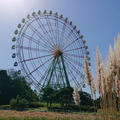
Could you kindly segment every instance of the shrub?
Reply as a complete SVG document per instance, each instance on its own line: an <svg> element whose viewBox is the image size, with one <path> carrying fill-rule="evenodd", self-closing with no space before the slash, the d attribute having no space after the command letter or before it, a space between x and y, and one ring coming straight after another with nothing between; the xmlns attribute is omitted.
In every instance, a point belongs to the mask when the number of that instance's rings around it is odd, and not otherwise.
<svg viewBox="0 0 120 120"><path fill-rule="evenodd" d="M42 104L39 102L33 102L29 103L29 105L30 109L31 108L44 107L44 104Z"/></svg>
<svg viewBox="0 0 120 120"><path fill-rule="evenodd" d="M10 102L10 108L13 109L23 109L28 107L28 101L24 98L20 98L18 95L16 99L12 99Z"/></svg>
<svg viewBox="0 0 120 120"><path fill-rule="evenodd" d="M0 109L2 109L6 110L10 108L10 105L0 105Z"/></svg>
<svg viewBox="0 0 120 120"><path fill-rule="evenodd" d="M10 108L12 109L16 108L16 99L13 98L10 102Z"/></svg>
<svg viewBox="0 0 120 120"><path fill-rule="evenodd" d="M82 106L82 104L79 108L77 105L72 105L68 107L48 107L49 112L50 111L61 112L81 112L79 111L84 112L96 112L97 111L94 107L86 106Z"/></svg>
<svg viewBox="0 0 120 120"><path fill-rule="evenodd" d="M28 101L27 100L23 98L24 99L19 100L18 107L19 108L27 108L28 106Z"/></svg>

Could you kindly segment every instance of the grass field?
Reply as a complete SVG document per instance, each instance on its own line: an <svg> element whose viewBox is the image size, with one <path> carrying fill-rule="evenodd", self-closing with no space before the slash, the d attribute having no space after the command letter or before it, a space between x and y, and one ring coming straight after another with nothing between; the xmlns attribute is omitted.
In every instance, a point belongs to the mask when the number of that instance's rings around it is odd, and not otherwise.
<svg viewBox="0 0 120 120"><path fill-rule="evenodd" d="M69 114L61 113L47 112L31 111L20 111L4 110L0 110L0 120L102 120L99 118L102 118L98 115L97 115L91 113L85 114L81 113L83 114L67 113Z"/></svg>

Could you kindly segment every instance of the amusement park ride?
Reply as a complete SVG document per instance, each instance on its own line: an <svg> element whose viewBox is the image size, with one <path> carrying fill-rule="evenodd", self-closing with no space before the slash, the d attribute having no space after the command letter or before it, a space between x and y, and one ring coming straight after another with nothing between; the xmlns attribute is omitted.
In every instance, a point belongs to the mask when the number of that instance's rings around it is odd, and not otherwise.
<svg viewBox="0 0 120 120"><path fill-rule="evenodd" d="M19 75L21 72L23 73L25 78L27 78L27 81L40 88L40 89L46 87L51 87L57 89L65 87L75 86L75 85L79 88L84 86L85 82L84 81L84 74L83 69L84 55L89 61L90 59L88 55L90 53L86 50L89 48L85 45L86 41L84 40L83 39L83 35L81 35L80 30L77 30L77 27L72 24L72 21L69 21L68 18L63 18L63 15L58 15L58 13L52 13L52 11L48 12L45 10L44 12L38 11L38 13L33 12L31 16L27 15L26 19L22 19L21 23L17 25L17 31L16 29L14 33L15 35L12 40L13 42L12 48L14 51L13 55L12 53L12 58L17 58L17 62L13 63L15 67L19 65L21 70L18 70Z"/></svg>

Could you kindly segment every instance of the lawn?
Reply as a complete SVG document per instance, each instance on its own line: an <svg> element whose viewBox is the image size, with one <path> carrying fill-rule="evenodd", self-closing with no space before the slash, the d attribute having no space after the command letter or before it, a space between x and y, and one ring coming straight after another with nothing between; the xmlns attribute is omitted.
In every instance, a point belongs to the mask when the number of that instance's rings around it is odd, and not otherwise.
<svg viewBox="0 0 120 120"><path fill-rule="evenodd" d="M91 113L85 114L81 113L83 114L67 113L68 114L63 113L47 112L31 111L20 111L4 110L0 110L0 120L101 120L100 117L101 119L100 115L96 115Z"/></svg>

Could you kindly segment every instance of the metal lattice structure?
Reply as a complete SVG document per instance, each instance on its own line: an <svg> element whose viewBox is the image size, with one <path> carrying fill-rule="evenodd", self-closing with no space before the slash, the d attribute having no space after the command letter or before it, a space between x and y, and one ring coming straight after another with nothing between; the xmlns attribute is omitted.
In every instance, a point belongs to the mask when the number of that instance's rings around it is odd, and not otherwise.
<svg viewBox="0 0 120 120"><path fill-rule="evenodd" d="M83 39L83 35L80 34L80 30L77 30L76 26L73 25L71 21L68 20L68 18L63 18L63 14L59 16L57 13L52 13L52 11L49 12L49 13L45 10L44 12L38 11L38 13L33 12L31 16L29 14L26 19L22 19L22 23L17 25L18 29L14 32L15 36L12 40L14 44L12 47L15 51L12 56L12 58L16 58L17 56L17 62L14 63L14 66L18 66L19 63L21 70L17 71L19 73L23 72L25 77L30 79L27 80L32 83L36 86L43 87L47 87L47 86L55 88L58 88L72 86L76 85L78 87L84 86L84 77L83 68L84 56L86 56L88 60L90 59L88 56L89 52L87 51L88 47L84 44L87 42Z"/></svg>

